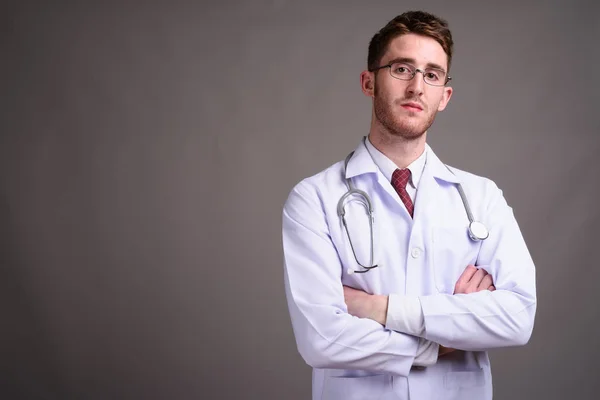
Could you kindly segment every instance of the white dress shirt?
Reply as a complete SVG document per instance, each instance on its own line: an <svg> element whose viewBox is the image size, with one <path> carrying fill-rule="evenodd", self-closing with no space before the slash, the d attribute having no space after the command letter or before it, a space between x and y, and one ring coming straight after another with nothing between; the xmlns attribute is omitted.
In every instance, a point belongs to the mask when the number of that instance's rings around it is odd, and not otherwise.
<svg viewBox="0 0 600 400"><path fill-rule="evenodd" d="M386 324L386 328L420 337L419 347L415 360L414 365L419 366L428 366L436 363L439 350L439 345L421 337L424 331L424 318L420 301L418 297L395 294L388 294L388 306ZM407 185L406 189L414 205L417 194L418 185L427 161L427 146L425 146L423 153L407 167L411 172L411 176ZM391 182L392 176L395 170L399 168L394 162L373 146L368 137L365 141L366 146L375 163L388 182Z"/></svg>

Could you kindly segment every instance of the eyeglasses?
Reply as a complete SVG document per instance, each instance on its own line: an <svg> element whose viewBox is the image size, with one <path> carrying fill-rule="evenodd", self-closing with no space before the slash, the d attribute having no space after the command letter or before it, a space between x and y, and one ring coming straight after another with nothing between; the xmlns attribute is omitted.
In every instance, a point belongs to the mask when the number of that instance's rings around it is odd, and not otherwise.
<svg viewBox="0 0 600 400"><path fill-rule="evenodd" d="M409 81L414 78L416 72L421 72L424 82L432 86L445 86L452 78L446 75L446 71L435 68L427 68L423 70L417 68L413 65L402 62L395 62L372 69L368 70L372 72L385 68L390 68L390 75L396 79Z"/></svg>

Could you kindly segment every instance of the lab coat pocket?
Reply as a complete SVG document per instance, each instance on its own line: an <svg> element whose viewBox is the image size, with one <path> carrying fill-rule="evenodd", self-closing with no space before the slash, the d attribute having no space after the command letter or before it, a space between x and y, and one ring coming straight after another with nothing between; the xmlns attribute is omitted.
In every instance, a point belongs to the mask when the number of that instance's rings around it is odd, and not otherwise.
<svg viewBox="0 0 600 400"><path fill-rule="evenodd" d="M458 279L469 264L476 265L478 255L481 242L476 242L469 238L467 227L434 227L432 234L432 244L433 248L432 267L434 271L436 288L441 293L453 294L455 285Z"/></svg>
<svg viewBox="0 0 600 400"><path fill-rule="evenodd" d="M324 384L322 400L351 400L378 399L387 391L391 391L391 380L389 375L373 375L371 376L349 377L328 377Z"/></svg>
<svg viewBox="0 0 600 400"><path fill-rule="evenodd" d="M444 381L444 386L449 389L469 388L476 387L480 387L485 385L485 374L483 369L479 370L473 371L450 371L446 373Z"/></svg>

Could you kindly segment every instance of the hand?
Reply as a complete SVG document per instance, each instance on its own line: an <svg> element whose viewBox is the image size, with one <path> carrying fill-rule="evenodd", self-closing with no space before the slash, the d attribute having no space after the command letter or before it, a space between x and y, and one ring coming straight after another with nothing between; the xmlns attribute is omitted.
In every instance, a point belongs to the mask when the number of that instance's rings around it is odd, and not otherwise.
<svg viewBox="0 0 600 400"><path fill-rule="evenodd" d="M477 292L484 290L488 290L492 291L496 290L491 276L483 269L479 269L472 265L468 265L456 283L454 294L465 294ZM456 349L445 347L440 344L438 355L440 357L455 351Z"/></svg>
<svg viewBox="0 0 600 400"><path fill-rule="evenodd" d="M439 345L438 357L441 357L448 354L453 352L457 350L456 349L442 346L443 345Z"/></svg>
<svg viewBox="0 0 600 400"><path fill-rule="evenodd" d="M372 295L361 290L355 289L347 286L343 286L344 295L344 299L348 309L348 313L359 318L366 318L371 319L383 325L384 325L387 317L387 312L388 296L380 295Z"/></svg>
<svg viewBox="0 0 600 400"><path fill-rule="evenodd" d="M472 265L468 265L456 283L455 287L454 294L465 294L488 290L492 291L496 290L491 276L484 269L480 269Z"/></svg>

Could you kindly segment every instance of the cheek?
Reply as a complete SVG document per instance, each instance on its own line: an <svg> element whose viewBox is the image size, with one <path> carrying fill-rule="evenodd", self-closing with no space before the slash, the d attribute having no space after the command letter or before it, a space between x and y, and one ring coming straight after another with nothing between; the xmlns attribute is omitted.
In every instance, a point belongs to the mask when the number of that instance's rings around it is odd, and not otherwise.
<svg viewBox="0 0 600 400"><path fill-rule="evenodd" d="M444 108L444 105L442 101L443 100L442 97L438 96L432 100L431 105L431 111L434 113L440 111Z"/></svg>
<svg viewBox="0 0 600 400"><path fill-rule="evenodd" d="M379 98L382 103L391 104L401 101L404 95L405 88L402 85L402 81L394 80L398 82L382 82L378 85L375 85L374 95Z"/></svg>
<svg viewBox="0 0 600 400"><path fill-rule="evenodd" d="M436 111L443 111L443 110L445 107L445 105L441 99L437 104Z"/></svg>
<svg viewBox="0 0 600 400"><path fill-rule="evenodd" d="M384 107L386 108L390 106L393 102L393 97L388 93L383 90L380 89L375 95L375 100L379 107Z"/></svg>
<svg viewBox="0 0 600 400"><path fill-rule="evenodd" d="M449 97L445 93L440 96L438 100L436 109L439 111L441 111L445 109L448 103Z"/></svg>

